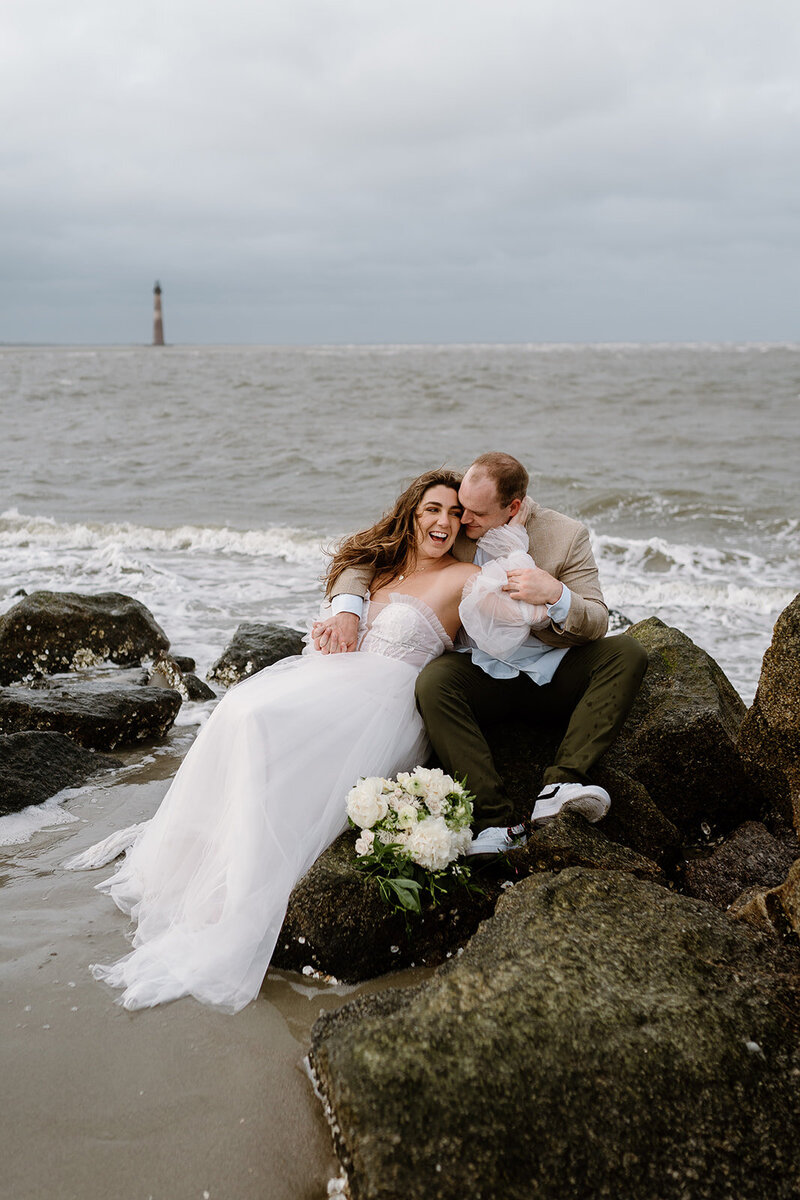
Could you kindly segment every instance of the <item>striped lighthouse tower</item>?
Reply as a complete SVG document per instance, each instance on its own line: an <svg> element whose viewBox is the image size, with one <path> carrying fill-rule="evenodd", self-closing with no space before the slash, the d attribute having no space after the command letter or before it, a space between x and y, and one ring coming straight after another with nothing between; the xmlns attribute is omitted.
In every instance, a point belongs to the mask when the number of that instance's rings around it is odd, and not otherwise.
<svg viewBox="0 0 800 1200"><path fill-rule="evenodd" d="M160 284L157 280L154 287L154 307L153 330L153 346L164 346L163 320L161 302L161 289Z"/></svg>

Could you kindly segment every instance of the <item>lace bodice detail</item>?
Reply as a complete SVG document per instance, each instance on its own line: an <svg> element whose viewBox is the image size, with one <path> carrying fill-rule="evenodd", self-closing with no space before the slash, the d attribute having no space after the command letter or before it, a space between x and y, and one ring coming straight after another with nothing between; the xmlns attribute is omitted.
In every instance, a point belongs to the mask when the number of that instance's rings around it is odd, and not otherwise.
<svg viewBox="0 0 800 1200"><path fill-rule="evenodd" d="M446 650L453 648L453 644L433 610L421 599L401 593L391 593L388 603L368 602L358 646L360 651L377 654L390 658L402 660L419 669Z"/></svg>

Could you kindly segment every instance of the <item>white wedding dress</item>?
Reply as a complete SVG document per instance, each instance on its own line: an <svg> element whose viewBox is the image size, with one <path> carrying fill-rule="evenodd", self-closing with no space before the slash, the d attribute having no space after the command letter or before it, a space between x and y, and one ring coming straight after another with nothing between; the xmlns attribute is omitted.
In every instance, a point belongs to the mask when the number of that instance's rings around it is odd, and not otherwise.
<svg viewBox="0 0 800 1200"><path fill-rule="evenodd" d="M73 870L104 864L124 847L126 832L136 837L116 875L97 886L136 922L132 952L111 965L93 965L94 976L123 991L120 1002L131 1010L187 996L235 1013L257 995L275 947L292 887L346 825L344 797L360 776L391 776L425 762L430 749L413 699L417 672L453 644L433 611L421 599L394 592L387 604L368 603L356 653L324 655L311 651L282 661L235 686L225 695L192 745L157 813L143 825L111 837L65 864ZM514 606L496 582L484 587L491 608ZM518 607L521 629L531 615ZM508 539L498 546L508 552Z"/></svg>

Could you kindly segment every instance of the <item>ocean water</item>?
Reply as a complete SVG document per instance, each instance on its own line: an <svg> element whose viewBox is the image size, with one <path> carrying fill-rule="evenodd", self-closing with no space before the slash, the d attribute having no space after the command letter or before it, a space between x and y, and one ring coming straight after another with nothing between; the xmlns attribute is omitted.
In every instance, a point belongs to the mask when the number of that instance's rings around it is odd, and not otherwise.
<svg viewBox="0 0 800 1200"><path fill-rule="evenodd" d="M800 507L797 482L800 357L799 345L472 345L462 346L179 347L0 347L0 613L11 607L19 590L126 591L149 606L179 652L194 655L205 671L242 620L280 620L304 628L316 610L327 545L349 530L370 523L413 475L443 462L461 468L486 449L508 449L530 467L534 497L588 524L608 604L635 621L653 614L683 630L716 658L747 703L752 699L775 619L800 584Z"/></svg>

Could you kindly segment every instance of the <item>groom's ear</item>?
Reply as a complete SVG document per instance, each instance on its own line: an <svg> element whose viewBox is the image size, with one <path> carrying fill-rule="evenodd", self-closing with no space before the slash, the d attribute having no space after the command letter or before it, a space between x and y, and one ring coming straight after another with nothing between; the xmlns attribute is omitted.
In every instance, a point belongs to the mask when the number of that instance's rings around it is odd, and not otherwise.
<svg viewBox="0 0 800 1200"><path fill-rule="evenodd" d="M522 501L518 497L511 502L509 509L509 520L516 516L520 509Z"/></svg>

